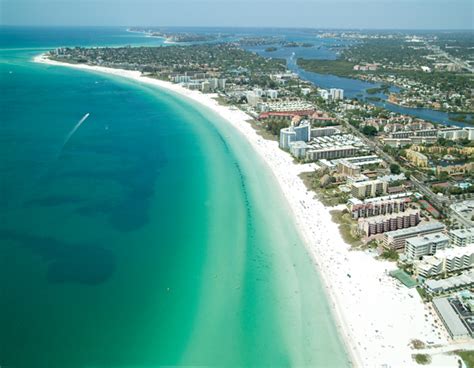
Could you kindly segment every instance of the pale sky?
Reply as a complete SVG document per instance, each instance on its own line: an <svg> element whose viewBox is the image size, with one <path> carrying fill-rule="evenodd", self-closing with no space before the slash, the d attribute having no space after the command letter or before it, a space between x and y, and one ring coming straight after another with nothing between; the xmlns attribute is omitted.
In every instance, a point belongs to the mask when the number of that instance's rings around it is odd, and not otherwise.
<svg viewBox="0 0 474 368"><path fill-rule="evenodd" d="M474 29L474 0L281 0L54 0L0 0L0 25L79 25L128 26L139 25L162 26L225 26L345 28L406 29Z"/></svg>

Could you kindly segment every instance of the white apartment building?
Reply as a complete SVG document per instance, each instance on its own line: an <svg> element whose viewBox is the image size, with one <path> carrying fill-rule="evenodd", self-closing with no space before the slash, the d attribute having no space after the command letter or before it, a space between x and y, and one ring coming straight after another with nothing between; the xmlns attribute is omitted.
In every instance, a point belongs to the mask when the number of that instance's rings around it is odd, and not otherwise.
<svg viewBox="0 0 474 368"><path fill-rule="evenodd" d="M472 228L463 229L451 230L449 234L450 242L451 245L456 246L466 246L467 244L474 243L474 227L470 227Z"/></svg>
<svg viewBox="0 0 474 368"><path fill-rule="evenodd" d="M344 91L343 89L331 88L329 92L330 98L333 100L343 100L344 98Z"/></svg>
<svg viewBox="0 0 474 368"><path fill-rule="evenodd" d="M414 261L414 272L416 276L421 276L426 278L444 273L448 273L470 268L474 265L474 244L471 244L465 247L459 247L449 248L439 251L434 255L425 257L420 261Z"/></svg>
<svg viewBox="0 0 474 368"><path fill-rule="evenodd" d="M429 255L434 255L437 251L441 250L446 249L449 244L449 237L441 232L429 234L422 236L410 238L406 239L405 250L405 254L407 258L413 260L417 260L424 256Z"/></svg>

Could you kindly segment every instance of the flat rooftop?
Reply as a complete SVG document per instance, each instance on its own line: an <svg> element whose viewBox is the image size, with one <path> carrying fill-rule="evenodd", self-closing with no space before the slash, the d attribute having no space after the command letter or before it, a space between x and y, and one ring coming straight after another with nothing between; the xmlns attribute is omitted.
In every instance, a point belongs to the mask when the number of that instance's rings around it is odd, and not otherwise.
<svg viewBox="0 0 474 368"><path fill-rule="evenodd" d="M438 233L434 233L407 239L407 243L409 243L415 246L422 246L426 244L437 242L449 242L449 237L441 232L436 232Z"/></svg>
<svg viewBox="0 0 474 368"><path fill-rule="evenodd" d="M473 254L474 252L474 242L473 244L469 244L465 246L459 247L448 248L440 251L435 254L439 258L445 257L448 258L461 257L467 255Z"/></svg>
<svg viewBox="0 0 474 368"><path fill-rule="evenodd" d="M474 283L474 270L470 270L472 271L462 273L462 274L444 279L438 280L426 280L425 283L428 288L434 290L439 289L446 290L472 284Z"/></svg>
<svg viewBox="0 0 474 368"><path fill-rule="evenodd" d="M463 219L466 224L470 224L474 226L474 221L470 220L474 215L474 200L467 200L462 202L456 203L451 205L450 208L456 215Z"/></svg>
<svg viewBox="0 0 474 368"><path fill-rule="evenodd" d="M450 303L448 297L438 298L433 299L433 303L441 317L444 323L448 329L451 335L456 336L469 335L467 328L466 328Z"/></svg>
<svg viewBox="0 0 474 368"><path fill-rule="evenodd" d="M445 226L442 223L438 222L432 222L425 224L414 227L401 229L393 231L387 232L384 234L387 236L397 237L402 236L408 236L412 234L414 234L414 236L418 233L426 231L444 230Z"/></svg>
<svg viewBox="0 0 474 368"><path fill-rule="evenodd" d="M457 237L462 238L466 238L474 236L474 227L472 228L451 230L450 233Z"/></svg>

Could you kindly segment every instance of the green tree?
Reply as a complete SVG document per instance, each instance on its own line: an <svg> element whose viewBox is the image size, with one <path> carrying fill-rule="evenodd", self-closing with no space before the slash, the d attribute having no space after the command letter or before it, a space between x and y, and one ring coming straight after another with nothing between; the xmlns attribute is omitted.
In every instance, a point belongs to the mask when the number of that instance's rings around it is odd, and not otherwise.
<svg viewBox="0 0 474 368"><path fill-rule="evenodd" d="M370 136L374 136L376 135L378 131L375 127L371 126L364 126L362 130L362 133L365 135Z"/></svg>
<svg viewBox="0 0 474 368"><path fill-rule="evenodd" d="M391 174L397 175L400 174L401 170L400 171L400 166L396 164L391 164L390 166L390 170Z"/></svg>

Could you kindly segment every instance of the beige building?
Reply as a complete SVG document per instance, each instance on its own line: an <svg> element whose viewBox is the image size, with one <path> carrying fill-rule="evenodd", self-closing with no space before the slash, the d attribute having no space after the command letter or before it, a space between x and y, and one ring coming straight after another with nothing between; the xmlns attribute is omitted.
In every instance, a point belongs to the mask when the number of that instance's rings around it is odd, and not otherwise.
<svg viewBox="0 0 474 368"><path fill-rule="evenodd" d="M351 194L355 197L361 199L370 197L374 197L385 194L387 193L388 183L377 179L373 180L351 183Z"/></svg>
<svg viewBox="0 0 474 368"><path fill-rule="evenodd" d="M416 166L421 167L427 167L428 165L428 157L421 153L407 148L406 152L406 156L408 160Z"/></svg>
<svg viewBox="0 0 474 368"><path fill-rule="evenodd" d="M417 209L409 209L404 212L395 214L375 216L368 218L361 218L358 222L359 229L364 232L365 235L370 236L400 229L416 226L420 221L420 211Z"/></svg>
<svg viewBox="0 0 474 368"><path fill-rule="evenodd" d="M462 174L470 172L474 170L474 163L470 162L470 163L459 164L455 164L443 166L439 165L436 167L436 171L437 175L442 174L440 173L445 172L450 175L457 174Z"/></svg>
<svg viewBox="0 0 474 368"><path fill-rule="evenodd" d="M338 146L334 147L331 147L314 149L310 149L306 154L306 159L309 161L314 161L322 159L334 159L341 158L349 156L354 156L358 152L358 148L351 146Z"/></svg>
<svg viewBox="0 0 474 368"><path fill-rule="evenodd" d="M348 161L339 161L337 165L337 170L341 175L355 177L360 176L361 172L361 167Z"/></svg>

